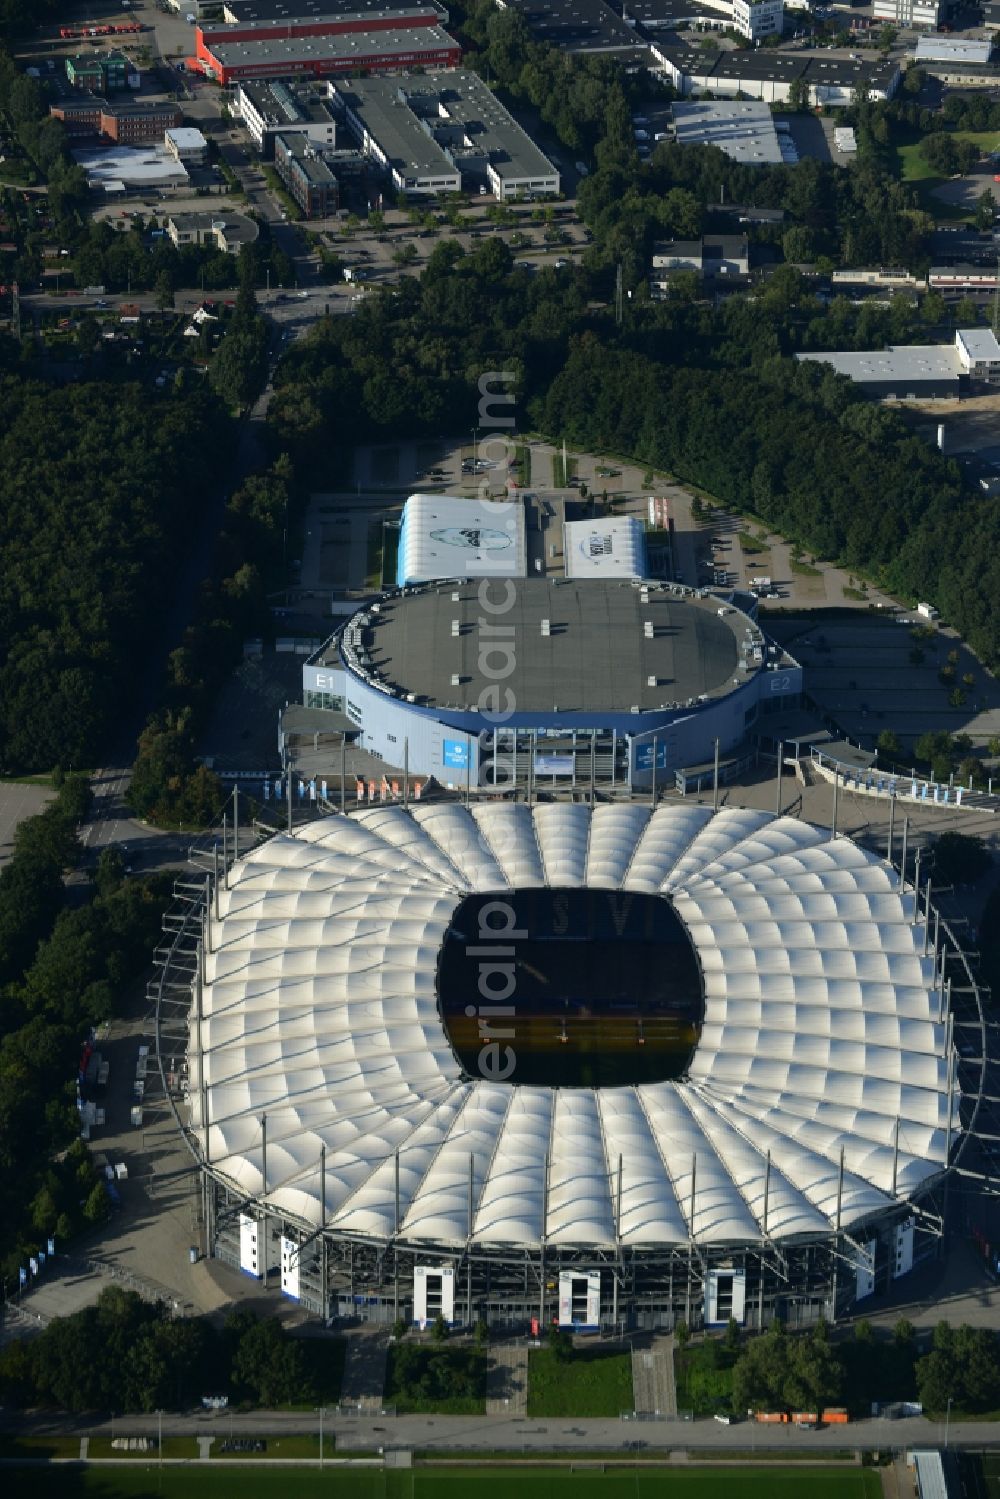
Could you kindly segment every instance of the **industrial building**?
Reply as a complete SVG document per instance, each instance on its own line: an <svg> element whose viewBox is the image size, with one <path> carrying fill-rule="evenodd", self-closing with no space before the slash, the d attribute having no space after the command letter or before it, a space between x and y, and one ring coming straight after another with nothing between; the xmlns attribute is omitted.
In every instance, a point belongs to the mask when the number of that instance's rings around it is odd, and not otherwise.
<svg viewBox="0 0 1000 1499"><path fill-rule="evenodd" d="M650 284L654 295L663 296L668 292L671 277L679 271L690 271L702 278L746 278L749 274L749 243L746 235L724 235L712 234L693 241L667 241L656 244L652 258Z"/></svg>
<svg viewBox="0 0 1000 1499"><path fill-rule="evenodd" d="M311 145L298 134L277 134L274 139L274 159L276 171L307 218L321 218L334 214L339 206L339 187L337 179L326 163Z"/></svg>
<svg viewBox="0 0 1000 1499"><path fill-rule="evenodd" d="M797 359L823 362L849 378L869 395L880 399L901 400L954 399L960 395L963 379L992 384L1000 380L1000 344L991 329L977 328L956 331L954 345L892 346L880 352L803 353L795 355Z"/></svg>
<svg viewBox="0 0 1000 1499"><path fill-rule="evenodd" d="M129 86L129 74L132 68L123 52L111 51L103 54L80 54L65 59L65 71L68 82L75 89L83 89L101 94L123 90Z"/></svg>
<svg viewBox="0 0 1000 1499"><path fill-rule="evenodd" d="M238 213L228 211L224 213L193 213L173 214L168 217L166 225L168 236L176 248L189 244L212 244L225 253L237 254L244 244L253 244L259 236L259 226L253 219Z"/></svg>
<svg viewBox="0 0 1000 1499"><path fill-rule="evenodd" d="M186 895L156 989L156 1051L174 1114L201 1172L205 1252L296 1299L315 1316L404 1322L602 1330L740 1325L833 1320L937 1254L946 1226L948 1181L975 1126L975 1099L960 1088L948 958L981 1028L979 989L948 925L885 857L796 817L694 804L540 802L531 793L521 802L442 799L360 809L273 835Z"/></svg>
<svg viewBox="0 0 1000 1499"><path fill-rule="evenodd" d="M603 0L495 0L499 8L516 10L522 17L533 38L570 52L612 56L627 66L648 66L649 52L642 38Z"/></svg>
<svg viewBox="0 0 1000 1499"><path fill-rule="evenodd" d="M424 25L326 34L317 36L242 42L213 42L211 49L199 38L197 57L204 69L224 87L246 78L275 78L309 75L319 77L359 70L374 72L398 71L416 66L453 67L462 59L459 44L437 25Z"/></svg>
<svg viewBox="0 0 1000 1499"><path fill-rule="evenodd" d="M111 193L122 193L129 187L150 188L169 188L188 184L189 178L186 169L161 145L151 144L140 147L118 143L114 146L72 149L73 159L85 170L89 186Z"/></svg>
<svg viewBox="0 0 1000 1499"><path fill-rule="evenodd" d="M929 288L956 296L969 292L995 291L999 279L995 260L992 266L987 263L961 263L931 266L928 273L927 283Z"/></svg>
<svg viewBox="0 0 1000 1499"><path fill-rule="evenodd" d="M927 58L919 62L920 69L930 77L953 88L969 89L980 88L997 88L1000 84L1000 66L995 62L973 62L949 59L936 60Z"/></svg>
<svg viewBox="0 0 1000 1499"><path fill-rule="evenodd" d="M753 166L781 164L783 157L773 117L767 105L757 101L723 101L677 102L673 107L674 134L679 144L716 146L731 158L743 164Z"/></svg>
<svg viewBox="0 0 1000 1499"><path fill-rule="evenodd" d="M873 0L872 17L875 21L913 29L922 27L933 31L950 19L955 10L960 8L956 0Z"/></svg>
<svg viewBox="0 0 1000 1499"><path fill-rule="evenodd" d="M732 0L732 4L725 7L731 11L731 24L741 35L755 44L769 37L782 36L784 21L784 0Z"/></svg>
<svg viewBox="0 0 1000 1499"><path fill-rule="evenodd" d="M330 85L332 95L362 150L388 171L396 191L417 195L482 187L501 201L556 195L560 189L560 174L530 139L479 76L464 70L405 75L391 80L365 79Z"/></svg>
<svg viewBox="0 0 1000 1499"><path fill-rule="evenodd" d="M171 127L166 130L164 136L165 147L178 161L188 165L198 165L206 163L208 149L208 142L200 130L193 127Z"/></svg>
<svg viewBox="0 0 1000 1499"><path fill-rule="evenodd" d="M183 117L180 107L169 101L142 101L131 99L119 102L106 100L96 96L83 94L62 99L50 106L49 114L62 121L69 136L101 135L109 140L129 145L154 144L162 142L167 130L181 125Z"/></svg>
<svg viewBox="0 0 1000 1499"><path fill-rule="evenodd" d="M322 24L335 25L348 17L365 30L382 21L386 13L423 10L434 12L436 23L447 24L448 16L446 8L435 0L227 0L222 8L224 21L229 25L242 28L267 27L277 24L287 27Z"/></svg>
<svg viewBox="0 0 1000 1499"><path fill-rule="evenodd" d="M847 106L858 88L864 87L871 100L892 99L902 77L899 63L891 59L873 61L832 58L822 52L707 51L692 47L670 35L653 36L650 43L655 64L684 98L708 92L716 99L739 96L771 103L788 102L794 84L805 82L811 105Z"/></svg>
<svg viewBox="0 0 1000 1499"><path fill-rule="evenodd" d="M991 62L994 46L993 38L977 39L952 36L921 36L918 41L915 55L917 65L922 66L925 61L982 65Z"/></svg>
<svg viewBox="0 0 1000 1499"><path fill-rule="evenodd" d="M265 159L273 159L275 134L299 134L318 150L329 151L336 147L336 119L327 98L310 87L289 81L275 80L242 80L238 86L236 107L255 147Z"/></svg>
<svg viewBox="0 0 1000 1499"><path fill-rule="evenodd" d="M388 175L396 191L416 196L461 191L462 173L405 102L405 89L410 75L394 79L353 79L348 82L329 84L336 109L342 111L346 127L359 144L362 153L377 163Z"/></svg>

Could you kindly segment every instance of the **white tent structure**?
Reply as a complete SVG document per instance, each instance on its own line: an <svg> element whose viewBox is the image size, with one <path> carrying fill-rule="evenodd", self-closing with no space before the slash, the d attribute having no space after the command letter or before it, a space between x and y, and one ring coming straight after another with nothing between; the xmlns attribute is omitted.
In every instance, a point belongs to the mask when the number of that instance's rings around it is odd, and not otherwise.
<svg viewBox="0 0 1000 1499"><path fill-rule="evenodd" d="M847 839L789 817L695 805L481 804L448 803L380 807L320 821L262 844L234 866L208 935L204 983L196 986L188 1039L190 1132L211 1172L236 1198L315 1232L419 1248L636 1254L816 1243L900 1209L941 1177L961 1125L936 966L909 890L887 863ZM522 1086L465 1075L449 1045L434 990L437 958L452 915L466 894L543 885L660 893L671 900L694 945L704 979L703 1031L685 1075L674 1081L605 1088Z"/></svg>
<svg viewBox="0 0 1000 1499"><path fill-rule="evenodd" d="M411 494L404 507L399 538L396 582L400 586L445 578L526 577L527 569L524 505L520 497L498 502L438 494Z"/></svg>

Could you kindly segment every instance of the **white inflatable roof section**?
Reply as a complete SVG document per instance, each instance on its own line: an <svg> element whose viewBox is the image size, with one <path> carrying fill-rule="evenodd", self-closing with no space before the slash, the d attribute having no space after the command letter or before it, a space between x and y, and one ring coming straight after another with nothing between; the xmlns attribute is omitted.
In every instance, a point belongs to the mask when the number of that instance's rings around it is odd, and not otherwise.
<svg viewBox="0 0 1000 1499"><path fill-rule="evenodd" d="M410 494L403 510L397 566L397 584L402 585L438 579L488 577L524 578L527 574L524 509L520 496L508 501L495 502L438 494Z"/></svg>
<svg viewBox="0 0 1000 1499"><path fill-rule="evenodd" d="M611 578L640 578L645 576L647 565L644 527L638 516L616 516L564 522L564 552L566 576L572 578L592 577Z"/></svg>
<svg viewBox="0 0 1000 1499"><path fill-rule="evenodd" d="M751 1243L825 1235L835 1227L842 1155L841 1227L884 1211L893 1196L905 1200L943 1169L949 1134L946 1037L913 903L877 856L807 824L758 812L687 805L543 805L451 804L370 809L276 836L236 864L212 925L201 1004L190 1016L190 1120L214 1167L245 1193L305 1222L371 1238L440 1245L584 1246ZM435 992L436 960L454 911L466 894L545 885L669 892L698 954L705 985L705 1025L685 1079L603 1089L526 1087L465 1077L443 1030ZM320 1202L319 1156L326 1147L326 1202ZM267 1181L260 1119L267 1113ZM961 1128L955 1096L951 1134Z"/></svg>

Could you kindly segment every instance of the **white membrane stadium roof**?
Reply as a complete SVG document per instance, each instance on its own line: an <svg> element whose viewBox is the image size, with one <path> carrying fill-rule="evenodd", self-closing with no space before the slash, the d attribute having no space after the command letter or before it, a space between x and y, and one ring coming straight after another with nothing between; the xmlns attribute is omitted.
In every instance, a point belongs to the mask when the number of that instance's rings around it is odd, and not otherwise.
<svg viewBox="0 0 1000 1499"><path fill-rule="evenodd" d="M260 846L235 866L212 928L200 1022L192 1008L189 1056L191 1120L209 1159L239 1190L315 1227L379 1239L395 1233L395 1152L399 1152L400 1238L407 1243L457 1245L469 1240L470 1156L474 1242L501 1247L614 1245L618 1163L622 1160L621 1242L636 1249L754 1242L769 1239L824 1236L835 1227L841 1149L844 1157L841 1227L879 1213L891 1204L896 1123L899 1119L896 1197L905 1200L945 1166L947 1131L946 1040L911 893L901 894L889 866L848 840L788 817L696 805L638 806L424 804L378 808L327 818ZM542 1088L469 1079L446 1039L435 995L436 958L452 914L466 893L545 884L667 893L694 942L705 977L705 1026L685 1079L607 1088ZM267 1184L262 1180L261 1115L267 1114ZM326 1202L320 1203L320 1151L326 1146ZM960 1130L956 1089L952 1131Z"/></svg>

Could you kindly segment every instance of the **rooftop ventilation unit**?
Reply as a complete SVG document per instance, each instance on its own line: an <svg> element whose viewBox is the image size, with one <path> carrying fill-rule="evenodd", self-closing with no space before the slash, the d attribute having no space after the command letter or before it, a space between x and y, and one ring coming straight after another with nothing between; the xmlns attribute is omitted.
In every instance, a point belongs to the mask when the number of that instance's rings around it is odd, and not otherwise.
<svg viewBox="0 0 1000 1499"><path fill-rule="evenodd" d="M654 625L652 620L646 620L644 623L644 637L648 639L654 639Z"/></svg>
<svg viewBox="0 0 1000 1499"><path fill-rule="evenodd" d="M458 637L460 633L460 621L457 619L452 619L451 624L451 637Z"/></svg>
<svg viewBox="0 0 1000 1499"><path fill-rule="evenodd" d="M542 619L541 624L541 636L545 638L549 637L551 633L550 624L550 619Z"/></svg>

